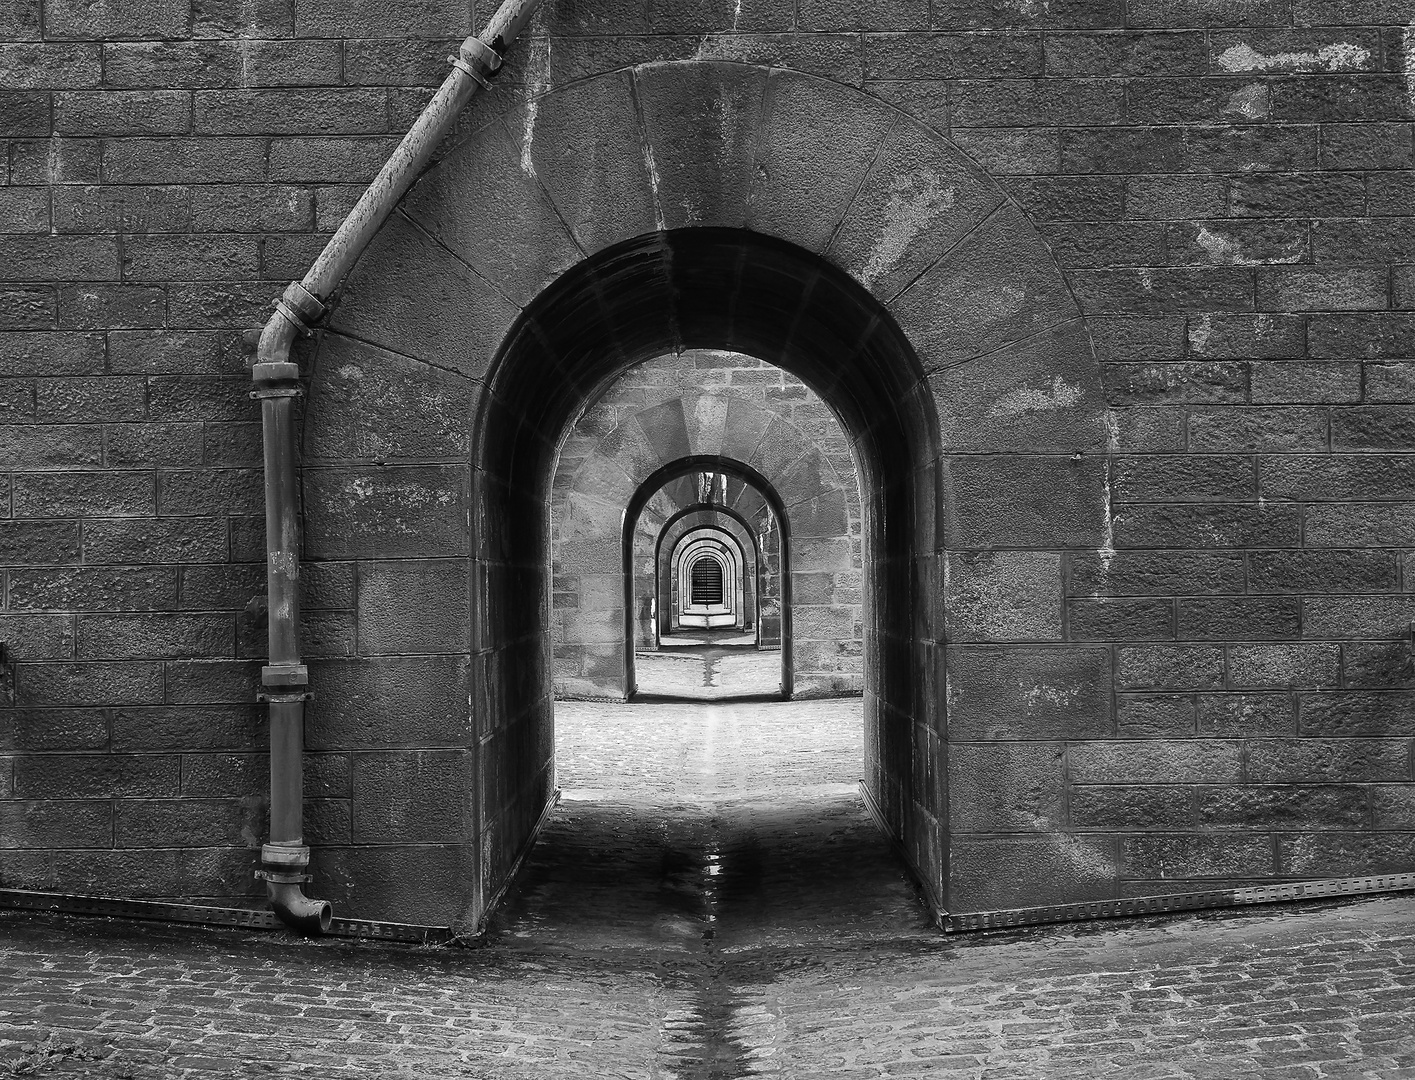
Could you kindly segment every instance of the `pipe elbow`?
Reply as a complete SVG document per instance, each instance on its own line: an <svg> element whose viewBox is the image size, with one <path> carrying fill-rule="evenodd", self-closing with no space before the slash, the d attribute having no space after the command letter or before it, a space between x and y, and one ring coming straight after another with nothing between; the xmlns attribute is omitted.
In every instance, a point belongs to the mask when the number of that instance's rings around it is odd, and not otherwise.
<svg viewBox="0 0 1415 1080"><path fill-rule="evenodd" d="M322 317L326 310L324 302L301 282L292 282L275 303L275 311L263 327L258 340L256 355L256 366L288 363L294 340L298 335L311 333L311 326Z"/></svg>
<svg viewBox="0 0 1415 1080"><path fill-rule="evenodd" d="M266 884L270 906L279 919L288 927L298 933L308 936L316 936L328 933L332 920L332 905L327 901L306 897L301 882L282 882L267 879Z"/></svg>
<svg viewBox="0 0 1415 1080"><path fill-rule="evenodd" d="M266 323L262 329L256 351L256 364L288 363L294 341L299 331L295 325L282 313L277 311Z"/></svg>

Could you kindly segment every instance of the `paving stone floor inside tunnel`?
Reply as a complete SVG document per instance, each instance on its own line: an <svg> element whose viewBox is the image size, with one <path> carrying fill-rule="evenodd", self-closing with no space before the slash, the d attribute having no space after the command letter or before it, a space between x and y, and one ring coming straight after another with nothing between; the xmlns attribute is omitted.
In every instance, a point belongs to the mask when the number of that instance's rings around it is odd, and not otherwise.
<svg viewBox="0 0 1415 1080"><path fill-rule="evenodd" d="M946 937L931 929L911 885L866 816L855 785L860 763L860 701L558 706L559 779L565 794L516 892L479 949L417 948L22 913L0 913L0 1074L118 1078L250 1076L698 1080L750 1078L1226 1078L1415 1077L1415 898L1402 897Z"/></svg>

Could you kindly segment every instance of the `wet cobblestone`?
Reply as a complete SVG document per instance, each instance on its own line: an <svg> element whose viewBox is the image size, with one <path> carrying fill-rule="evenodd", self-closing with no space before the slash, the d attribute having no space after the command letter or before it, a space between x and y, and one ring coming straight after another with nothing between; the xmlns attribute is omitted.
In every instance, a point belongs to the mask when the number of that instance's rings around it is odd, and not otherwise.
<svg viewBox="0 0 1415 1080"><path fill-rule="evenodd" d="M559 780L566 793L520 886L479 949L429 949L0 912L0 1076L91 1076L103 1080L256 1076L697 1080L934 1077L998 1080L1088 1077L1291 1080L1415 1077L1415 897L1252 910L946 938L931 929L911 886L865 815L854 784L860 763L859 701L630 706L564 702L559 708Z"/></svg>

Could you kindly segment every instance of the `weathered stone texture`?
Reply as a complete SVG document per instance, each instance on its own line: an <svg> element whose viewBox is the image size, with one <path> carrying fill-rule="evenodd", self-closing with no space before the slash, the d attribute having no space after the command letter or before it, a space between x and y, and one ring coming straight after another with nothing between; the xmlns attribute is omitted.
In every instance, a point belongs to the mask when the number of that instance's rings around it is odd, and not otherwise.
<svg viewBox="0 0 1415 1080"><path fill-rule="evenodd" d="M763 409L661 413L612 448L635 467L681 453L674 431L745 447L789 481L800 626L834 628L801 645L823 676L853 688L890 641L914 644L913 692L946 705L933 730L882 731L894 772L940 791L951 774L953 809L927 842L952 831L956 910L1164 890L1166 883L1410 870L1408 845L1385 831L1409 827L1415 551L1415 151L1404 11L1385 5L1150 0L1034 5L683 2L550 4L349 280L321 340L296 352L310 378L303 432L307 648L322 671L310 738L344 758L344 780L314 815L344 892L393 911L408 895L378 877L412 865L405 850L361 847L384 788L350 780L348 753L456 751L510 679L534 683L539 660L505 671L467 615L492 595L465 558L511 544L502 522L476 519L475 424L485 377L520 308L584 256L662 225L740 225L822 254L872 292L916 352L921 371L880 393L923 395L938 432L911 433L941 476L917 503L941 550L916 550L918 592L942 604L927 641L903 610L863 633L871 504L821 481L853 470L850 439L792 381L750 383L747 367L697 367L692 385L753 398ZM259 751L264 732L252 703L264 631L260 443L239 337L314 256L443 74L448 45L472 29L467 3L18 0L0 10L0 616L12 660L0 706L0 832L72 871L63 888L173 895L188 869L207 897L245 897L257 811L259 769L218 793L194 781ZM623 473L576 494L584 535L558 535L554 589L496 617L518 632L559 619L598 650L546 660L592 682L622 668L622 625L579 608L619 570L619 551L599 543L633 482ZM512 847L546 778L547 738L530 713L505 718L477 784L499 844ZM170 826L165 799L190 800L190 856L133 872ZM627 380L620 405L586 417L595 439L674 396ZM794 472L772 415L786 416L821 455ZM407 840L449 807L430 797L409 813ZM535 762L536 778L496 776L496 761ZM537 389L546 399L596 390L560 380ZM463 851L435 849L448 875L466 870ZM902 480L919 462L896 461L878 481Z"/></svg>

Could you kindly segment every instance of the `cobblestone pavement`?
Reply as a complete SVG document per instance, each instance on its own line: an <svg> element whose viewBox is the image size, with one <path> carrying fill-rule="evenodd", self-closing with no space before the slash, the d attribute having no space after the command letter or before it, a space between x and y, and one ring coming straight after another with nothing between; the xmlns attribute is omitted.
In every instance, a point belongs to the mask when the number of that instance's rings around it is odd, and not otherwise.
<svg viewBox="0 0 1415 1080"><path fill-rule="evenodd" d="M853 781L859 765L859 700L721 706L561 704L559 777L566 794L519 888L480 949L424 949L12 913L0 914L0 1076L203 1077L634 1078L644 1080L956 1078L1414 1078L1415 898L1392 898L944 938L930 929L916 896L864 814Z"/></svg>
<svg viewBox="0 0 1415 1080"><path fill-rule="evenodd" d="M635 677L639 694L647 697L693 700L715 700L771 696L780 694L782 657L780 649L758 650L754 645L729 642L683 644L657 651L643 651L635 653Z"/></svg>

